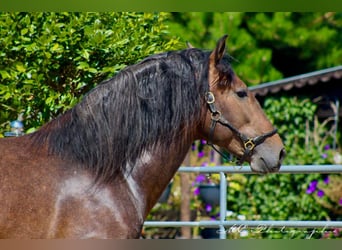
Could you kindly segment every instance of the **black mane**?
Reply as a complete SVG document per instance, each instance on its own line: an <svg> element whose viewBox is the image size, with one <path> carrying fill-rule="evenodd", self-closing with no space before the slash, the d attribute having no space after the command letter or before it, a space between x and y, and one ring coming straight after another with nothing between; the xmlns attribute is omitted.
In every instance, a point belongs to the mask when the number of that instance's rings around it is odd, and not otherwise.
<svg viewBox="0 0 342 250"><path fill-rule="evenodd" d="M37 144L47 143L50 153L78 163L95 173L97 180L111 181L119 172L125 173L133 166L145 150L152 150L156 145L162 150L167 150L168 145L177 137L182 129L195 124L199 121L204 94L209 89L208 78L208 64L210 53L197 49L188 49L186 50L164 53L149 57L137 64L127 67L112 78L103 82L87 94L80 103L63 115L45 125L40 130L30 135Z"/></svg>

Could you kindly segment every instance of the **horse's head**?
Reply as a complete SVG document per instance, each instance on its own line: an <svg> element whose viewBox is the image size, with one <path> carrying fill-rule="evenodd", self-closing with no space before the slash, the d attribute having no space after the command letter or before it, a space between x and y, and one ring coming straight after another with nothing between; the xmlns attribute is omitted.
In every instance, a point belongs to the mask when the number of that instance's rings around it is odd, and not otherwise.
<svg viewBox="0 0 342 250"><path fill-rule="evenodd" d="M255 97L248 89L246 85L233 71L225 54L225 47L226 35L218 41L216 48L211 53L209 59L209 91L206 95L206 99L205 110L203 119L205 124L201 126L205 137L209 142L217 145L227 150L238 157L241 161L247 161L250 165L252 170L256 172L265 173L278 171L285 154L284 147L282 141L263 111Z"/></svg>

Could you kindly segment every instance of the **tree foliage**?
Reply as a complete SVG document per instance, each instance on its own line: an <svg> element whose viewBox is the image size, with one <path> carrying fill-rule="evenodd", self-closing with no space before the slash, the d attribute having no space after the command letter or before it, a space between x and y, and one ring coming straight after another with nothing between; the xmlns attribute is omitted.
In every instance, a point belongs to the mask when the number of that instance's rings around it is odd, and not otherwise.
<svg viewBox="0 0 342 250"><path fill-rule="evenodd" d="M224 34L229 34L228 51L235 60L233 64L236 73L249 85L256 85L260 83L274 80L289 76L312 71L342 64L342 13L294 13L286 12L264 13L218 13L188 12L186 13L173 13L170 29L172 34L179 36L184 41L189 41L195 46L207 48L213 48L217 39Z"/></svg>
<svg viewBox="0 0 342 250"><path fill-rule="evenodd" d="M103 80L111 76L127 65L133 64L150 54L175 49L178 43L177 39L167 39L167 28L164 22L168 14L162 13L45 13L0 13L0 127L8 129L8 121L15 119L19 113L24 113L26 129L37 128L52 118L75 105L81 96Z"/></svg>
<svg viewBox="0 0 342 250"><path fill-rule="evenodd" d="M284 77L308 72L324 68L335 66L342 64L342 13L335 13L331 12L325 13L315 12L301 13L278 12L274 13L256 13L249 15L248 24L248 29L258 42L259 46L271 48L273 52L272 64L283 73Z"/></svg>

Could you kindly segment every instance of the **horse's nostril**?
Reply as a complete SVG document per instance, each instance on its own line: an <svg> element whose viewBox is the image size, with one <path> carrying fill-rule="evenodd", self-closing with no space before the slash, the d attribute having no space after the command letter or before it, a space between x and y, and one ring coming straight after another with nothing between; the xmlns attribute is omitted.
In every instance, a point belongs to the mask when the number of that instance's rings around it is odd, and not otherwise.
<svg viewBox="0 0 342 250"><path fill-rule="evenodd" d="M279 162L281 163L284 159L286 155L286 152L284 148L280 151L279 156Z"/></svg>

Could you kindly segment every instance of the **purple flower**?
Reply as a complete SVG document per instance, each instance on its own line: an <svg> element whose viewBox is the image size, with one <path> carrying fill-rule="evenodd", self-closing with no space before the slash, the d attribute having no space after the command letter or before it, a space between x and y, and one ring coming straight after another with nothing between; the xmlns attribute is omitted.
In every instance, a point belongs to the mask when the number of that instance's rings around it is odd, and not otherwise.
<svg viewBox="0 0 342 250"><path fill-rule="evenodd" d="M200 194L200 190L199 187L196 187L193 192L194 195L197 196Z"/></svg>
<svg viewBox="0 0 342 250"><path fill-rule="evenodd" d="M212 210L212 206L210 204L206 204L205 208L206 212L211 212Z"/></svg>
<svg viewBox="0 0 342 250"><path fill-rule="evenodd" d="M321 158L326 159L327 158L327 154L325 153L323 154L321 154Z"/></svg>
<svg viewBox="0 0 342 250"><path fill-rule="evenodd" d="M324 150L329 150L330 149L330 145L328 144L324 146Z"/></svg>
<svg viewBox="0 0 342 250"><path fill-rule="evenodd" d="M214 162L215 160L215 154L214 150L211 150L210 153L210 162Z"/></svg>
<svg viewBox="0 0 342 250"><path fill-rule="evenodd" d="M318 182L317 180L313 180L312 182L311 180L310 186L315 187L316 189Z"/></svg>
<svg viewBox="0 0 342 250"><path fill-rule="evenodd" d="M326 176L323 181L325 184L329 184L329 176Z"/></svg>
<svg viewBox="0 0 342 250"><path fill-rule="evenodd" d="M203 158L204 157L204 153L205 152L201 151L199 152L198 153L198 158Z"/></svg>
<svg viewBox="0 0 342 250"><path fill-rule="evenodd" d="M207 144L206 140L203 140L202 138L201 143L203 145Z"/></svg>
<svg viewBox="0 0 342 250"><path fill-rule="evenodd" d="M191 147L191 150L194 151L196 150L196 144L194 142Z"/></svg>
<svg viewBox="0 0 342 250"><path fill-rule="evenodd" d="M209 166L208 162L204 162L200 165L203 166Z"/></svg>
<svg viewBox="0 0 342 250"><path fill-rule="evenodd" d="M313 180L309 185L309 186L306 191L307 194L310 194L316 191L317 186L318 182L317 180Z"/></svg>
<svg viewBox="0 0 342 250"><path fill-rule="evenodd" d="M317 196L320 198L324 196L324 191L322 190L318 190L317 192Z"/></svg>
<svg viewBox="0 0 342 250"><path fill-rule="evenodd" d="M308 189L306 191L307 194L311 194L316 190L310 187L308 187Z"/></svg>
<svg viewBox="0 0 342 250"><path fill-rule="evenodd" d="M205 181L206 180L206 176L202 174L201 174L197 176L195 180L196 183L201 183Z"/></svg>
<svg viewBox="0 0 342 250"><path fill-rule="evenodd" d="M342 205L342 197L339 201L339 205Z"/></svg>

